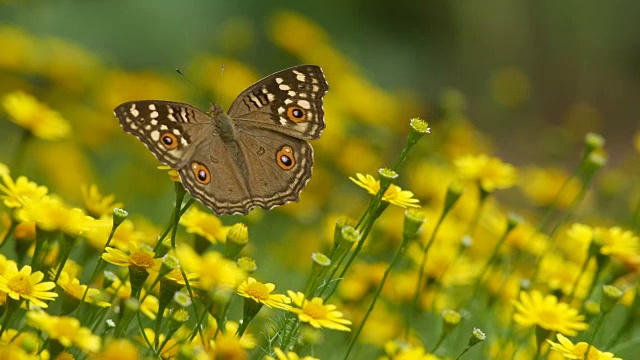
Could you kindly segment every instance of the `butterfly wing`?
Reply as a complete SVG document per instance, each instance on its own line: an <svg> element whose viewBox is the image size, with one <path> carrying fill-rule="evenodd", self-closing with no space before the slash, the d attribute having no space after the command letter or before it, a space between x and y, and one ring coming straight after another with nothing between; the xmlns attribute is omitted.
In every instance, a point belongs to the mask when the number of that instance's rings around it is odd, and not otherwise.
<svg viewBox="0 0 640 360"><path fill-rule="evenodd" d="M321 68L315 65L300 65L277 72L259 81L242 92L231 105L228 113L236 125L248 127L259 127L282 133L297 138L309 140L318 138L325 127L323 104L323 97L328 90L328 85Z"/></svg>
<svg viewBox="0 0 640 360"><path fill-rule="evenodd" d="M293 201L298 201L300 193L312 175L313 150L310 144L303 140L270 130L252 127L247 128L237 126L238 136L237 141L229 144L220 142L207 144L207 151L199 151L191 156L192 165L183 167L179 172L183 183L193 196L210 208L217 214L246 214L254 207L269 209Z"/></svg>
<svg viewBox="0 0 640 360"><path fill-rule="evenodd" d="M212 124L211 117L203 111L188 104L175 102L155 100L147 100L143 101L135 101L124 103L115 108L114 113L125 131L135 136L144 143L151 152L163 163L175 169L182 167L186 164L188 156L196 151L196 147L191 145L199 143L198 139L203 137L208 132L212 135L216 135L216 129Z"/></svg>

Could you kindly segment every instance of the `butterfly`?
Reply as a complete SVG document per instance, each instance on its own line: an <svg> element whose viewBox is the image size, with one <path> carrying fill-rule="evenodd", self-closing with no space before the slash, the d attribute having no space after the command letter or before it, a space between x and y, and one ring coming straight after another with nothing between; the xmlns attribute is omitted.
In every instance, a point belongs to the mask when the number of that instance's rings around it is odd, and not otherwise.
<svg viewBox="0 0 640 360"><path fill-rule="evenodd" d="M208 207L216 214L246 214L254 207L270 209L299 199L299 195L312 175L313 149L308 140L318 139L325 127L323 104L323 98L328 90L328 84L320 67L315 65L298 65L272 74L253 84L237 96L226 113L220 106L212 104L208 113L186 103L158 100L144 100L127 102L117 106L113 112L124 130L141 140L159 161L178 171L183 185L190 195Z"/></svg>

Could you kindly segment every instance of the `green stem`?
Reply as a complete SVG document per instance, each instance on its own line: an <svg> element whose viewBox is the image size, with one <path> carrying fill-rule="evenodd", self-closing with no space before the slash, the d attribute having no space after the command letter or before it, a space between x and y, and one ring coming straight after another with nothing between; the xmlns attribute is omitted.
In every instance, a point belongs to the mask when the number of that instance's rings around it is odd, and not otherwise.
<svg viewBox="0 0 640 360"><path fill-rule="evenodd" d="M431 235L424 248L422 258L419 267L419 271L418 278L412 301L412 304L407 313L405 321L405 338L408 339L411 319L413 318L413 314L417 307L418 300L422 290L422 286L424 278L426 264L428 251L433 243L437 233L447 213L443 210L437 222Z"/></svg>
<svg viewBox="0 0 640 360"><path fill-rule="evenodd" d="M11 223L4 236L0 242L0 249L7 243L9 238L12 236L15 229L18 224L18 223L12 216L11 221Z"/></svg>
<svg viewBox="0 0 640 360"><path fill-rule="evenodd" d="M591 176L587 176L584 181L580 191L578 195L574 198L558 223L553 227L548 235L548 243L545 250L537 257L536 262L534 266L534 272L531 277L531 282L536 283L540 268L540 263L542 259L544 254L547 254L554 250L555 244L555 235L558 230L568 221L573 214L573 212L577 206L584 197L592 179L594 178L592 173Z"/></svg>
<svg viewBox="0 0 640 360"><path fill-rule="evenodd" d="M349 355L353 348L369 316L372 312L384 286L387 278L391 272L393 268L404 253L409 242L411 238L405 238L401 245L395 253L392 259L384 273L379 285L376 290L363 319L360 324L353 336L351 340L347 352L345 353L344 360L348 359Z"/></svg>
<svg viewBox="0 0 640 360"><path fill-rule="evenodd" d="M30 131L26 129L23 129L21 135L14 157L11 167L11 172L17 174L21 172L24 161L25 156L27 147L29 142L32 137L32 135Z"/></svg>
<svg viewBox="0 0 640 360"><path fill-rule="evenodd" d="M80 314L81 309L84 305L86 296L90 287L102 265L103 261L101 255L97 261L96 265L87 283L87 286L80 301L79 305L76 309L77 313ZM112 226L112 227L104 248L107 248L112 240L116 230L118 226Z"/></svg>
<svg viewBox="0 0 640 360"><path fill-rule="evenodd" d="M474 289L472 293L471 299L475 298L479 289L479 287L482 282L484 277L488 271L490 267L495 261L497 258L499 251L507 237L509 233L507 229L500 238L497 243L494 247L491 255L488 260L484 265L478 276L474 285Z"/></svg>

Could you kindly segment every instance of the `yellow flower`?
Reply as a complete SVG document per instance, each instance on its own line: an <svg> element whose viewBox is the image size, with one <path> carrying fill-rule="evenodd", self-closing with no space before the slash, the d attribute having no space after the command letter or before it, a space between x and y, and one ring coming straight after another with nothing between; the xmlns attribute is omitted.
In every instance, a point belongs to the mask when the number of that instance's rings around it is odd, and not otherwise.
<svg viewBox="0 0 640 360"><path fill-rule="evenodd" d="M236 263L223 257L220 253L212 251L204 254L200 256L187 246L183 246L178 248L177 254L181 264L184 264L184 268L198 275L200 282L200 286L204 289L220 288L229 290L236 289L241 282L246 278L246 274L238 267Z"/></svg>
<svg viewBox="0 0 640 360"><path fill-rule="evenodd" d="M204 237L214 245L217 241L224 242L228 231L229 227L224 226L218 217L201 211L194 207L191 207L180 219L179 223L186 227L186 231L189 233L193 233Z"/></svg>
<svg viewBox="0 0 640 360"><path fill-rule="evenodd" d="M504 163L499 159L494 157L491 158L486 155L482 154L480 155L465 155L457 158L454 162L458 173L461 179L468 180L473 180L477 181L483 190L487 192L492 192L498 189L505 189L514 185L516 181L516 169L511 165Z"/></svg>
<svg viewBox="0 0 640 360"><path fill-rule="evenodd" d="M273 349L275 357L270 356L268 355L264 357L264 359L269 360L318 360L320 359L309 356L301 357L293 351L289 351L286 353L279 348L277 347Z"/></svg>
<svg viewBox="0 0 640 360"><path fill-rule="evenodd" d="M415 345L404 341L389 341L384 346L386 356L379 357L379 360L414 360L412 359L421 360L438 360L438 357L427 352L424 347L418 344Z"/></svg>
<svg viewBox="0 0 640 360"><path fill-rule="evenodd" d="M640 249L638 242L638 237L634 235L632 231L625 231L619 227L612 227L607 229L601 228L595 228L595 237L602 242L602 247L600 250L601 254L617 256L623 258L630 258L638 254Z"/></svg>
<svg viewBox="0 0 640 360"><path fill-rule="evenodd" d="M568 207L578 194L581 186L579 180L575 178L570 179L567 183L569 176L564 170L556 169L548 169L533 167L525 170L522 179L526 179L520 185L525 195L538 205L545 206L553 205L561 209L567 209Z"/></svg>
<svg viewBox="0 0 640 360"><path fill-rule="evenodd" d="M34 305L45 309L47 305L43 300L47 301L55 299L59 294L49 291L55 287L55 283L49 281L45 282L41 282L45 275L39 271L32 273L32 268L28 265L23 266L19 271L15 262L9 261L4 272L0 276L0 291L5 293L14 300L24 299L29 301Z"/></svg>
<svg viewBox="0 0 640 360"><path fill-rule="evenodd" d="M113 339L108 342L102 350L102 351L98 353L93 356L93 360L139 360L139 352L138 348L126 339Z"/></svg>
<svg viewBox="0 0 640 360"><path fill-rule="evenodd" d="M144 288L143 288L140 294L140 298L143 299L142 303L140 305L140 311L146 316L153 320L156 320L156 315L158 311L158 300L155 296L151 294L147 294ZM106 291L111 294L115 294L119 300L123 300L130 299L132 290L131 287L131 283L127 281L123 283L117 278Z"/></svg>
<svg viewBox="0 0 640 360"><path fill-rule="evenodd" d="M99 350L101 345L101 338L93 334L89 328L82 327L79 320L71 317L59 316L52 316L43 311L38 311L34 310L27 313L27 319L31 326L46 333L49 338L55 339L65 347L74 346L86 352L95 352Z"/></svg>
<svg viewBox="0 0 640 360"><path fill-rule="evenodd" d="M111 195L103 196L99 191L97 185L94 184L90 186L84 185L81 186L82 195L85 208L93 217L98 218L102 216L113 215L113 208L122 208L123 204L121 203L114 203L115 196Z"/></svg>
<svg viewBox="0 0 640 360"><path fill-rule="evenodd" d="M121 250L111 247L106 247L105 251L102 255L102 259L110 263L118 266L129 267L131 266L140 269L148 270L154 267L159 267L161 263L162 259L154 258L154 253L152 249L145 244L135 243L131 243L130 245L129 256Z"/></svg>
<svg viewBox="0 0 640 360"><path fill-rule="evenodd" d="M59 230L67 234L75 236L80 235L90 227L95 225L95 220L87 215L79 208L69 208L57 198L45 196L38 200L25 202L23 207L17 211L17 217L20 221L25 222L34 221L39 229L50 231L54 231Z"/></svg>
<svg viewBox="0 0 640 360"><path fill-rule="evenodd" d="M558 344L550 340L545 340L551 345L551 349L560 353L566 359L572 359L603 360L622 360L621 358L615 357L611 352L602 352L593 346L589 347L589 344L585 342L581 342L574 344L567 338L561 334L557 334ZM586 354L588 348L589 350L588 354Z"/></svg>
<svg viewBox="0 0 640 360"><path fill-rule="evenodd" d="M82 299L88 286L86 285L81 285L78 279L70 276L67 272L63 270L60 275L57 281L57 285L70 297L78 301ZM100 290L90 287L86 293L85 301L89 303L94 304L100 307L108 307L112 305L108 302L97 300L100 295Z"/></svg>
<svg viewBox="0 0 640 360"><path fill-rule="evenodd" d="M0 359L23 360L39 360L45 358L34 354L32 355L27 353L20 345L13 342L8 341L6 342L0 342Z"/></svg>
<svg viewBox="0 0 640 360"><path fill-rule="evenodd" d="M418 204L419 200L413 198L413 193L407 190L403 190L399 187L392 184L383 195L382 200L401 207L405 208L409 207L414 208L420 208ZM362 188L368 191L369 194L374 195L380 190L380 182L372 176L368 174L364 175L360 173L356 174L357 179L350 177L349 179Z"/></svg>
<svg viewBox="0 0 640 360"><path fill-rule="evenodd" d="M9 344L25 349L28 349L29 353L33 355L32 359L40 359L40 357L35 356L38 352L43 342L41 338L34 333L26 331L23 329L18 330L7 328L5 332L3 333L1 338L0 343ZM3 356L0 352L0 359L23 359L19 357Z"/></svg>
<svg viewBox="0 0 640 360"><path fill-rule="evenodd" d="M264 304L270 307L282 308L286 309L286 305L292 301L287 296L279 294L270 294L275 289L275 285L271 283L263 283L256 281L254 278L250 277L239 285L236 291L240 296L251 299L258 303Z"/></svg>
<svg viewBox="0 0 640 360"><path fill-rule="evenodd" d="M165 274L164 278L175 282L181 285L185 285L186 283L180 268L175 268ZM199 286L199 282L196 281L199 275L185 271L185 272L189 281L190 286Z"/></svg>
<svg viewBox="0 0 640 360"><path fill-rule="evenodd" d="M324 304L322 298L316 297L308 301L302 292L298 292L288 291L288 295L296 306L288 310L298 315L300 321L309 323L313 328L324 328L341 331L352 331L345 325L351 325L351 321L342 318L343 314L336 310L337 306L330 304Z"/></svg>
<svg viewBox="0 0 640 360"><path fill-rule="evenodd" d="M5 95L2 100L3 107L13 122L28 130L36 137L47 140L56 140L68 137L71 129L69 123L57 112L51 109L46 105L40 102L32 96L21 91L18 91Z"/></svg>
<svg viewBox="0 0 640 360"><path fill-rule="evenodd" d="M140 243L145 239L144 233L138 231L134 228L134 224L130 219L125 219L118 227L115 232L109 245L125 251L129 250L129 244ZM112 227L112 218L106 216L94 222L94 226L90 227L84 235L90 245L95 249L102 251L104 248Z"/></svg>
<svg viewBox="0 0 640 360"><path fill-rule="evenodd" d="M165 171L167 171L169 177L171 181L177 182L181 182L178 171L177 170L165 165L159 165L161 166L157 166L157 169Z"/></svg>
<svg viewBox="0 0 640 360"><path fill-rule="evenodd" d="M0 177L5 185L0 184L0 192L4 194L0 196L6 206L10 208L21 208L25 202L40 200L42 198L47 194L48 190L45 186L41 186L35 183L30 181L25 177L21 175L15 182L9 175L8 171L0 173Z"/></svg>
<svg viewBox="0 0 640 360"><path fill-rule="evenodd" d="M570 336L575 336L580 331L588 329L588 325L584 321L584 316L579 314L577 310L564 303L559 303L557 298L552 295L543 296L539 291L535 290L529 293L522 291L520 294L520 301L514 301L513 303L517 311L514 315L514 320L519 324L523 326L530 326L535 325L548 330L553 331Z"/></svg>

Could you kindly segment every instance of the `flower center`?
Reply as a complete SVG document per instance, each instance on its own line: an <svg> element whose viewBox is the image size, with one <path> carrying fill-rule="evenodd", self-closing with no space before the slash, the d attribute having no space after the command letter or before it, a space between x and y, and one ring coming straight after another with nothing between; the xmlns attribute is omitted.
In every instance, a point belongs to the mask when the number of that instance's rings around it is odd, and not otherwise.
<svg viewBox="0 0 640 360"><path fill-rule="evenodd" d="M32 286L29 280L28 276L22 275L23 274L18 274L11 279L8 283L8 288L13 291L17 293L22 295L26 295L31 294L32 290Z"/></svg>
<svg viewBox="0 0 640 360"><path fill-rule="evenodd" d="M256 299L265 301L269 299L269 291L267 287L262 283L256 282L249 284L246 289L246 293L252 297Z"/></svg>
<svg viewBox="0 0 640 360"><path fill-rule="evenodd" d="M149 268L153 266L154 264L152 255L144 252L140 252L133 254L130 258L132 263L136 266L142 268Z"/></svg>
<svg viewBox="0 0 640 360"><path fill-rule="evenodd" d="M543 310L539 312L539 317L541 321L540 325L544 328L548 329L551 327L553 327L558 324L558 316L557 312L545 310Z"/></svg>
<svg viewBox="0 0 640 360"><path fill-rule="evenodd" d="M304 312L311 317L315 319L322 319L326 318L327 311L326 311L325 307L321 304L317 304L312 302L308 302L305 306L304 308Z"/></svg>

